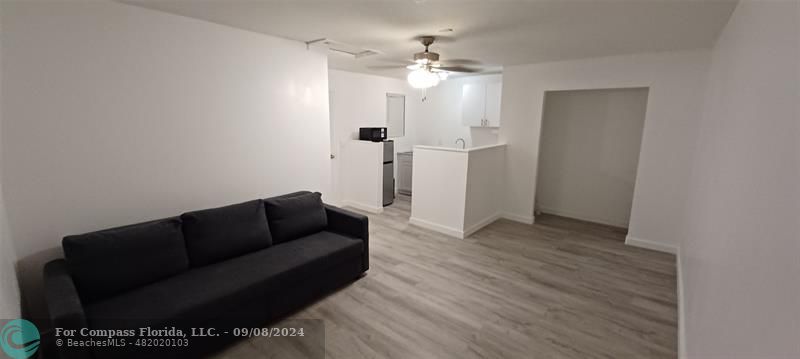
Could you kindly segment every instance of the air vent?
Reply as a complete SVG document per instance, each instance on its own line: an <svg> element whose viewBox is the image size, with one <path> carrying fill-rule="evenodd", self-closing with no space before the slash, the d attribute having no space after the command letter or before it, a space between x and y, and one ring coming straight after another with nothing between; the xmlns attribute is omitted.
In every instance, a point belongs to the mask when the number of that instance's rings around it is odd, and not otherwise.
<svg viewBox="0 0 800 359"><path fill-rule="evenodd" d="M351 56L357 59L369 56L380 54L380 52L371 49L367 49L357 46L325 38L308 41L305 43L309 48L312 46L323 46L335 53Z"/></svg>

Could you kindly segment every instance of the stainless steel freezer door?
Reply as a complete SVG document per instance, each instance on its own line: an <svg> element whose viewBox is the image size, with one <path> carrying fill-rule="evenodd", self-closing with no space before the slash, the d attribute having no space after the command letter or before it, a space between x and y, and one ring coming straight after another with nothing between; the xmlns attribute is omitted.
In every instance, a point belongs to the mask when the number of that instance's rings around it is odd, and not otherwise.
<svg viewBox="0 0 800 359"><path fill-rule="evenodd" d="M393 162L394 158L394 145L393 141L389 140L391 141L384 141L383 162L385 163L389 162Z"/></svg>
<svg viewBox="0 0 800 359"><path fill-rule="evenodd" d="M383 181L382 200L383 206L387 206L393 204L394 194L394 185L393 166L393 162L383 164Z"/></svg>

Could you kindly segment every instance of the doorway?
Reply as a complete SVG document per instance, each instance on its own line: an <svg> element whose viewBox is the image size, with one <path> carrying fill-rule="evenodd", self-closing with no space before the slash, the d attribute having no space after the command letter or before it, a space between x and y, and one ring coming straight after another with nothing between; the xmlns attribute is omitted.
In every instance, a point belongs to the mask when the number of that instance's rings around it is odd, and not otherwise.
<svg viewBox="0 0 800 359"><path fill-rule="evenodd" d="M632 205L648 95L648 88L555 91L546 92L542 120L535 209L536 213L542 213L624 228L628 227Z"/></svg>

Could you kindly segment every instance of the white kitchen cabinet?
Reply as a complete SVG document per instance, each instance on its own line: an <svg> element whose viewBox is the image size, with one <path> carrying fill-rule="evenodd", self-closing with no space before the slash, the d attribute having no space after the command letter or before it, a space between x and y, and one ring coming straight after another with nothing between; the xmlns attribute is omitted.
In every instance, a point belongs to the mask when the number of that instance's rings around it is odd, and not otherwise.
<svg viewBox="0 0 800 359"><path fill-rule="evenodd" d="M482 126L485 112L485 105L486 91L485 86L474 84L467 84L462 86L462 100L461 104L462 108L462 125L473 127L478 127Z"/></svg>
<svg viewBox="0 0 800 359"><path fill-rule="evenodd" d="M490 83L486 85L486 108L484 117L485 119L485 127L499 127L500 125L501 97L502 99L502 83Z"/></svg>
<svg viewBox="0 0 800 359"><path fill-rule="evenodd" d="M475 127L499 127L500 123L500 115L502 83L490 83L488 84L465 84L462 88L462 124L466 126Z"/></svg>

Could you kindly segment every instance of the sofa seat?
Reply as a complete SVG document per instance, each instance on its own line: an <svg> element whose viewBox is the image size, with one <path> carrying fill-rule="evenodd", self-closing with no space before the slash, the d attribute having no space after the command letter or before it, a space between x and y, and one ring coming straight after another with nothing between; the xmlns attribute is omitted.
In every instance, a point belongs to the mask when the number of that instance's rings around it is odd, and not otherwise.
<svg viewBox="0 0 800 359"><path fill-rule="evenodd" d="M90 328L131 328L148 327L159 328L165 325L182 327L198 326L237 310L244 306L251 306L253 301L268 302L271 297L281 296L280 287L301 285L304 281L335 266L361 257L365 248L362 240L327 231L322 231L298 239L278 244L262 250L221 262L193 269L178 275L87 306L86 315ZM266 305L260 308L266 313L251 313L255 316L262 316L270 311Z"/></svg>

